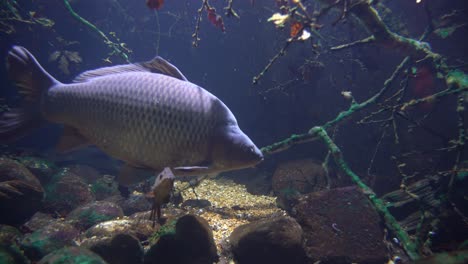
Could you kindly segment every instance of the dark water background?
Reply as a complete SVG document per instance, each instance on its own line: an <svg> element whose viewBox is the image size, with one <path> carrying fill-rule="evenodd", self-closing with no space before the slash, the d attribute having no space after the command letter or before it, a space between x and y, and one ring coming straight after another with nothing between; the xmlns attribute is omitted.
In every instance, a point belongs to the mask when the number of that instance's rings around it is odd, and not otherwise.
<svg viewBox="0 0 468 264"><path fill-rule="evenodd" d="M334 52L328 51L328 47L367 37L366 30L354 20L330 26L340 13L333 11L319 22L325 26L319 31L325 39L318 50L313 49L310 42L296 43L289 48L286 55L278 60L257 85L252 85L252 80L281 48L288 37L289 31L276 29L267 19L277 10L274 1L235 1L234 7L241 19L225 18L224 13L225 1L210 1L224 17L226 32L222 32L207 21L205 12L201 23L199 48L192 47L197 11L202 1L167 1L157 15L146 7L144 1L104 0L75 0L70 2L76 12L94 24L107 35L112 32L131 49L130 60L134 62L148 60L157 55L167 59L181 70L189 80L207 89L227 104L236 116L241 127L260 148L297 133L304 133L313 126L320 125L336 117L337 113L348 108L350 103L339 93L350 90L359 103L376 93L404 57L396 51L370 45ZM52 28L16 23L16 32L11 34L1 33L0 52L3 58L12 44L25 46L34 54L46 70L62 82L69 82L81 71L110 65L104 61L110 51L99 36L72 17L61 0L20 1L18 1L21 15L34 10L38 17L46 17L56 22ZM401 121L399 128L401 144L397 147L392 136L385 136L376 156L371 175L367 175L367 169L383 130L378 125L355 125L357 121L377 108L373 107L341 123L334 136L352 168L370 182L372 187L380 193L398 188L399 183L395 163L389 157L405 150L425 150L446 146L447 142L418 128L408 133L409 122ZM427 25L427 17L422 6L414 1L381 1L390 9L383 17L392 30L411 37L421 36ZM431 114L422 122L446 139L457 137L455 106L456 97L447 97L433 107ZM468 56L467 41L468 27L464 26L446 40L433 35L427 39L433 50L450 58L465 61ZM326 156L326 149L320 141L295 147L287 151L267 158L262 167L271 172L279 161L311 156L320 161ZM18 146L48 153L60 136L60 126L49 125L19 142ZM453 154L431 152L414 159L409 165L428 171L446 170L453 166ZM69 76L60 71L57 62L47 61L52 51L63 50L78 51L83 60L81 64L71 66ZM452 1L430 1L433 16L438 17L455 9L466 9L466 0ZM5 63L0 63L1 94L10 103L19 103L13 85L6 79ZM323 63L323 69L304 82L298 70L305 60L314 59ZM410 113L415 119L427 114L424 109L416 109ZM292 80L283 93L271 89ZM113 64L125 63L120 57L112 56ZM79 42L68 46L57 39ZM437 90L443 89L442 85L436 85ZM409 93L404 100L412 99Z"/></svg>

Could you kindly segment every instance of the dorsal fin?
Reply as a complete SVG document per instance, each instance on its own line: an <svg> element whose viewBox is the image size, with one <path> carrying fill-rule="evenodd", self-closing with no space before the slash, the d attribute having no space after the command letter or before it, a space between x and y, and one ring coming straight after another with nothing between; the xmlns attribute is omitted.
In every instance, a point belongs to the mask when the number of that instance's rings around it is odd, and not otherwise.
<svg viewBox="0 0 468 264"><path fill-rule="evenodd" d="M147 72L163 74L172 77L185 81L188 79L173 65L161 57L158 56L150 61L143 62L131 64L119 65L107 67L100 68L93 70L86 71L77 76L72 82L84 82L93 78L102 76L122 73L129 72Z"/></svg>

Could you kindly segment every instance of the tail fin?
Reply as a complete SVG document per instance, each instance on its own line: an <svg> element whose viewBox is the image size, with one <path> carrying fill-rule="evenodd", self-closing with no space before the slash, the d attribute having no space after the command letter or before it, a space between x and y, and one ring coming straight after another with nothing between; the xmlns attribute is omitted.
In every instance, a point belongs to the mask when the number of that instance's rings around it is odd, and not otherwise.
<svg viewBox="0 0 468 264"><path fill-rule="evenodd" d="M24 100L19 108L15 108L3 113L0 117L0 135L1 141L9 142L20 138L28 134L34 128L38 127L42 122L40 110L40 102L43 92L48 90L52 86L59 82L45 71L30 52L23 47L18 46L14 46L9 52L7 56L7 68L9 78L17 85L19 93L24 96Z"/></svg>

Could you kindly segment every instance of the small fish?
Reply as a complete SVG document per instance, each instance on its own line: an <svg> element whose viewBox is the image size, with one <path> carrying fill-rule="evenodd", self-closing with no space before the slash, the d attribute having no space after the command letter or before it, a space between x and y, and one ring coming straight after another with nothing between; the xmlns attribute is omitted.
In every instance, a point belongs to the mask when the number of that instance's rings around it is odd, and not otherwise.
<svg viewBox="0 0 468 264"><path fill-rule="evenodd" d="M43 124L45 120L64 125L64 133L58 144L57 149L63 152L89 145L95 145L109 155L126 163L118 178L120 185L128 186L143 180L135 171L142 170L160 171L169 166L176 176L211 174L254 166L263 160L263 155L251 140L239 127L236 119L227 106L215 96L199 86L188 81L176 67L160 57L146 62L106 67L88 71L78 75L69 85L59 82L43 69L31 53L23 47L15 46L9 52L7 58L7 68L9 77L17 84L19 91L25 98L22 107L4 113L0 118L0 140L14 140L29 133L31 129Z"/></svg>
<svg viewBox="0 0 468 264"><path fill-rule="evenodd" d="M161 219L161 206L169 202L174 185L175 176L170 169L166 167L161 173L156 176L155 182L151 189L152 191L145 196L153 200L152 206L152 210L149 219L153 221L153 228L155 225L155 221Z"/></svg>

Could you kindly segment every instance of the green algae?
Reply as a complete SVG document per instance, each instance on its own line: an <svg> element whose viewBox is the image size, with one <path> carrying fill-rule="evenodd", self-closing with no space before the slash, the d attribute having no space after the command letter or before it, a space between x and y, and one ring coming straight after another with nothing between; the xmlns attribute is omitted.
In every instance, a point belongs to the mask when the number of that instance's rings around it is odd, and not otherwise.
<svg viewBox="0 0 468 264"><path fill-rule="evenodd" d="M165 235L175 235L176 231L176 227L177 219L170 221L165 224L162 226L149 237L150 246L156 244L160 237L164 236Z"/></svg>

